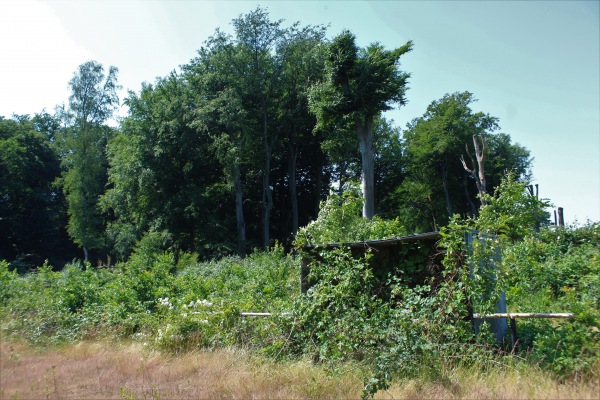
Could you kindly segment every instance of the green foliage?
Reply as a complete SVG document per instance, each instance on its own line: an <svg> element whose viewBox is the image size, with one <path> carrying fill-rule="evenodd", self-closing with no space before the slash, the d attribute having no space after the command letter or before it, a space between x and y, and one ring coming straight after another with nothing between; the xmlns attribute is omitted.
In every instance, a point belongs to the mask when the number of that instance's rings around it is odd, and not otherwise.
<svg viewBox="0 0 600 400"><path fill-rule="evenodd" d="M514 174L509 173L496 189L494 195L485 194L485 198L488 203L486 206L481 207L477 223L477 228L482 231L498 235L506 236L510 239L515 240L522 239L528 234L533 232L538 225L542 222L545 215L545 208L551 206L548 200L538 198L529 194L526 190L526 183L519 182Z"/></svg>
<svg viewBox="0 0 600 400"><path fill-rule="evenodd" d="M294 319L290 328L292 333L290 350L295 353L309 354L315 361L329 364L335 369L339 362L358 362L366 368L364 396L369 397L388 386L395 376L412 376L430 370L436 371L454 363L453 359L459 355L464 360L482 358L486 353L468 349L464 344L472 341L472 328L468 319L467 298L468 271L464 267L464 230L454 229L445 233L443 243L446 250L445 268L422 282L411 281L410 277L428 268L428 260L407 252L407 258L397 267L382 278L373 268L370 252L363 257L350 254L350 249L341 246L333 250L322 249L310 265L309 280L314 283L305 296L298 297L294 305ZM404 271L405 267L414 271Z"/></svg>
<svg viewBox="0 0 600 400"><path fill-rule="evenodd" d="M23 276L10 271L8 262L0 262L0 317L2 334L18 335L36 343L67 342L98 336L124 337L176 353L194 349L236 345L259 351L276 358L305 356L328 367L333 374L352 364L364 371L364 397L371 397L399 378L426 377L437 382L448 383L453 369L461 365L476 365L480 370L530 362L552 372L561 379L593 379L597 377L599 329L600 224L533 231L530 211L542 203L532 203L514 188L523 186L507 178L505 197L500 191L488 201L489 210L512 203L511 210L524 210L525 218L506 220L502 215L495 220L485 215L483 220L454 218L442 233L443 267L414 280L421 270L430 266L427 254L414 247L401 251L406 259L395 269L374 269L374 254L356 255L343 245L329 252L321 247L310 266L310 279L314 284L305 295L298 295L299 261L277 246L266 252L255 252L244 258L231 256L199 264L193 254L166 250L171 237L163 232L150 233L140 240L128 261L111 268L97 269L74 263L57 273L48 265ZM500 288L506 290L510 311L535 312L571 312L577 316L573 321L519 320L519 359L503 352L484 328L474 337L470 311L492 312ZM360 197L354 192L325 203L323 217L306 229L312 238L356 239L345 236L360 219ZM240 317L240 311L272 312L271 318ZM464 237L477 227L481 230L468 247ZM396 221L384 226L368 232L386 232L387 227L398 227ZM501 262L491 263L501 251Z"/></svg>
<svg viewBox="0 0 600 400"><path fill-rule="evenodd" d="M360 49L356 44L356 38L351 32L346 30L334 38L328 49L328 80L315 88L311 96L311 108L316 114L320 124L328 124L334 119L350 114L355 113L364 117L369 115L373 116L382 111L389 110L393 103L404 104L409 74L398 69L400 57L413 49L411 40L395 50L385 50L381 44L377 43L371 45L364 49Z"/></svg>
<svg viewBox="0 0 600 400"><path fill-rule="evenodd" d="M557 326L538 324L533 328L536 332L533 344L534 348L534 355L539 358L554 372L561 378L577 378L588 373L600 355L599 345L600 341L600 313L597 308L590 307L590 304L571 301L569 305L576 319L565 323L561 323Z"/></svg>
<svg viewBox="0 0 600 400"><path fill-rule="evenodd" d="M64 246L64 236L61 230L65 215L62 203L63 199L57 191L54 182L60 174L60 161L57 153L46 137L47 132L39 131L33 121L27 116L16 116L12 119L0 118L0 230L2 234L0 241L0 259L6 259L13 262L13 267L23 272L42 263L44 259L53 257L55 248ZM14 260L20 260L20 264Z"/></svg>
<svg viewBox="0 0 600 400"><path fill-rule="evenodd" d="M355 258L345 249L341 248L333 251L321 253L324 261L311 263L311 274L316 283L305 298L298 299L296 311L298 317L296 321L298 325L294 331L297 343L309 347L302 350L312 353L315 360L328 362L360 359L363 354L369 354L378 341L377 327L385 323L386 306L374 296L375 282L374 276L365 259Z"/></svg>
<svg viewBox="0 0 600 400"><path fill-rule="evenodd" d="M508 310L512 312L566 312L575 314L575 319L557 322L545 320L518 320L519 350L531 353L534 359L539 360L562 378L589 375L600 354L598 329L600 260L599 231L598 224L589 224L580 228L542 228L540 232L535 232L546 216L544 209L550 204L544 199L538 199L526 191L525 183L517 182L513 174L508 174L498 187L493 196L486 195L487 205L481 208L479 218L468 222L467 226L478 231L480 239L472 244L473 251L469 258L472 265L484 265L490 259L502 260L494 263L492 276L481 275L481 279L473 279L470 288L480 287L495 295L483 300L482 306L489 312L499 289L506 290Z"/></svg>
<svg viewBox="0 0 600 400"><path fill-rule="evenodd" d="M600 315L600 248L598 238L600 234L600 224L590 223L582 227L552 228L542 228L541 231L505 247L503 253L503 267L506 272L507 297L509 309L518 312L567 312L575 314L575 319L553 323L546 321L523 321L518 324L520 347L523 351L531 351L532 356L541 361L562 378L576 378L592 374L594 364L600 356L598 322Z"/></svg>
<svg viewBox="0 0 600 400"><path fill-rule="evenodd" d="M63 112L64 129L61 142L62 162L64 170L61 182L68 205L69 219L67 229L70 236L76 244L83 248L86 263L89 257L88 250L101 248L103 244L102 234L105 228L98 207L98 198L103 193L107 169L106 146L114 131L104 124L112 115L120 103L116 92L120 88L117 82L118 69L111 66L106 77L102 65L94 61L89 61L80 65L69 83L71 94L69 98L69 109Z"/></svg>
<svg viewBox="0 0 600 400"><path fill-rule="evenodd" d="M321 205L318 218L299 230L294 243L298 247L305 245L321 245L331 243L339 243L389 238L401 236L406 232L397 219L393 220L385 220L376 216L371 220L361 217L363 202L360 191L351 183L341 196L332 192Z"/></svg>
<svg viewBox="0 0 600 400"><path fill-rule="evenodd" d="M453 214L476 216L480 201L477 197L478 191L474 182L461 163L461 156L468 160L467 152L473 155L472 135L486 135L486 149L484 161L488 193L492 193L499 184L506 172L513 172L515 179L527 178L531 164L531 158L528 151L520 145L512 143L509 135L495 132L499 129L498 119L488 114L472 111L472 103L477 101L471 92L455 92L431 103L422 117L416 119L409 123L403 136L405 149L406 177L389 197L395 201L389 205L399 214L404 224L411 230L436 230L441 226L445 226Z"/></svg>
<svg viewBox="0 0 600 400"><path fill-rule="evenodd" d="M9 263L4 260L0 260L0 287L4 288L0 294L0 307L3 307L6 302L14 296L13 292L18 291L16 286L19 282L17 272L9 269Z"/></svg>
<svg viewBox="0 0 600 400"><path fill-rule="evenodd" d="M401 142L399 132L378 113L404 103L409 75L399 70L399 58L411 50L412 42L390 51L377 44L361 49L347 30L326 46L324 27L283 27L261 8L233 20L235 38L217 30L181 75L173 73L127 96L128 114L117 131L104 125L118 104L115 67L105 76L100 63L83 63L70 82L70 108L62 115L64 128L49 114L0 121L0 231L4 233L0 253L0 281L0 317L2 333L16 335L34 342L67 342L104 335L132 339L176 353L193 349L238 345L277 357L307 356L335 371L352 362L365 371L363 396L372 397L396 378L422 375L446 383L449 370L463 362L479 366L519 362L509 358L484 330L473 336L470 312L492 312L501 290L507 293L510 311L575 313L574 321L519 321L520 354L563 378L597 377L600 303L600 224L554 229L543 228L548 202L527 194L523 180L528 176L531 159L528 151L497 131L497 118L470 110L475 97L467 92L450 94L431 104L423 117L411 122ZM69 206L68 233L84 249L109 246L120 262L103 269L73 262L57 273L47 262L34 273L18 274L42 263L41 250L56 249L58 227L65 226L64 199ZM337 179L346 190L330 194L321 205L317 219L298 231L293 245L316 247L309 280L314 283L306 295L299 295L299 262L278 246L242 257L230 256L237 245L239 255L247 255L246 246L270 244L269 229L277 229L277 238L288 238L301 222L311 220L328 184ZM442 228L439 247L443 257L416 243L400 249L401 264L376 264L373 254L356 255L342 243L404 236L410 232ZM473 186L459 159L471 137L485 132L487 140L486 173L493 194L485 194L486 205L478 210ZM379 207L397 219L366 218L361 193L351 181L360 175L358 143L362 154L363 176L375 175ZM273 312L271 319L241 318L240 311ZM54 184L61 156L63 199ZM334 242L341 245L331 252L317 246Z"/></svg>
<svg viewBox="0 0 600 400"><path fill-rule="evenodd" d="M361 156L362 176L362 186L364 199L363 216L370 219L374 216L375 205L373 134L374 118L383 111L390 110L394 104L402 105L406 103L405 95L410 74L399 70L400 57L413 49L411 40L395 50L386 50L377 42L364 49L359 49L354 35L347 29L333 39L328 48L327 76L325 80L312 88L309 98L309 108L317 119L316 131L328 131L342 128L344 132L353 127L358 137ZM348 141L336 133L333 142L341 143L343 148L347 148Z"/></svg>
<svg viewBox="0 0 600 400"><path fill-rule="evenodd" d="M35 272L21 277L10 270L7 262L0 262L0 312L3 333L19 335L34 342L69 342L98 335L135 338L148 344L177 352L193 348L232 345L260 347L280 339L283 335L271 320L246 320L240 318L240 311L264 311L281 312L289 308L289 303L298 286L298 263L279 246L266 253L254 253L246 258L230 257L212 262L198 264L194 255L181 253L177 255L162 250L163 235L155 232L140 241L129 260L112 268L98 269L75 263L68 265L62 272L53 272L50 266L42 266Z"/></svg>
<svg viewBox="0 0 600 400"><path fill-rule="evenodd" d="M129 108L129 116L122 122L122 132L114 137L108 144L109 165L108 178L109 185L100 202L102 209L111 217L107 229L108 236L119 259L124 261L131 254L136 242L142 238L146 232L169 232L172 248L198 252L203 260L224 253L230 253L232 247L231 213L224 213L230 209L230 188L223 183L222 168L217 164L213 149L206 144L212 141L205 131L191 127L192 113L188 106L194 103L194 96L184 77L173 74L165 78L158 79L154 85L146 84L138 94L131 93L125 101Z"/></svg>

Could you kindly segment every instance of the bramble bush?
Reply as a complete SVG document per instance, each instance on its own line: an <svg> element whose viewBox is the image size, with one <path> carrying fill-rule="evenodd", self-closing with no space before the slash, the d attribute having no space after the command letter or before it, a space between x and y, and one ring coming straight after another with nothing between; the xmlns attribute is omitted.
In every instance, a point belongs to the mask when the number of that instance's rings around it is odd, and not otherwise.
<svg viewBox="0 0 600 400"><path fill-rule="evenodd" d="M239 311L277 311L287 309L299 285L299 266L294 257L285 254L283 248L276 247L267 252L256 252L245 258L229 257L217 261L197 263L193 255L164 252L156 245L156 236L142 239L128 261L109 269L99 269L78 263L69 264L62 271L54 272L50 266L40 267L36 272L20 276L5 262L0 262L0 313L3 333L23 336L33 342L68 342L100 335L137 339L149 345L177 352L195 348L230 345L261 347L266 342L280 340L281 336L268 319L245 320L239 317Z"/></svg>
<svg viewBox="0 0 600 400"><path fill-rule="evenodd" d="M464 360L483 357L482 347L466 347L465 343L473 343L472 327L469 318L466 286L469 273L466 264L466 248L464 237L467 227L455 222L444 231L441 245L445 251L444 268L418 282L403 274L418 275L417 266L424 270L429 263L420 252L407 254L401 264L389 269L386 277L375 273L369 263L371 254L357 257L345 245L333 250L316 247L317 257L312 257L309 279L313 284L306 294L297 298L293 306L294 318L285 329L291 332L288 350L293 354L309 354L314 361L335 367L341 362L357 362L369 372L365 376L364 397L371 397L378 391L388 387L394 376L414 376L424 372L439 371L455 362L459 356ZM360 217L361 198L352 192L341 197L333 194L323 203L317 220L300 231L295 244L299 247L306 244L324 244L328 242L345 242L401 236L405 233L398 221L375 220L370 222ZM412 271L401 271L407 267Z"/></svg>
<svg viewBox="0 0 600 400"><path fill-rule="evenodd" d="M349 183L347 188L341 196L335 192L330 193L326 200L321 203L317 219L300 229L295 238L294 245L298 248L305 245L317 245L331 243L339 243L398 237L406 234L406 230L398 219L390 220L382 219L375 215L371 220L361 217L363 202L358 185Z"/></svg>
<svg viewBox="0 0 600 400"><path fill-rule="evenodd" d="M598 363L597 293L598 271L598 236L589 225L578 234L571 230L553 238L552 227L536 233L549 203L528 194L524 185L509 174L493 195L486 195L487 204L476 218L465 219L455 216L443 230L439 248L444 251L444 269L420 285L408 285L396 276L388 276L387 289L394 295L384 302L374 292L381 287L369 267L369 253L363 258L352 257L350 250L342 246L334 251L321 251L311 265L309 280L314 283L306 295L298 298L294 305L297 317L291 327L293 341L289 348L298 354L309 354L316 362L331 363L347 361L359 362L371 373L365 377L364 397L368 397L387 387L394 377L429 376L443 381L447 371L462 363L490 366L515 361L502 361L506 356L485 328L475 338L469 316L472 308L481 313L493 313L502 289L509 295L509 311L543 312L562 311L576 313L575 320L556 323L543 320L520 322L520 335L531 340L519 348L534 362L540 362L562 378L572 376L593 376L593 366ZM332 197L325 202L318 219L300 232L299 244L323 244L330 240L340 242L390 236L388 231L355 237L352 216L359 214L360 204L352 203L353 195L343 199ZM524 306L536 304L539 308L523 310L513 309L517 304ZM539 269L535 263L550 264L552 268ZM468 247L465 242L467 234L474 238ZM549 307L561 303L561 310ZM337 225L344 232L335 232Z"/></svg>
<svg viewBox="0 0 600 400"><path fill-rule="evenodd" d="M567 312L575 314L574 320L555 322L535 320L520 320L518 326L521 351L530 351L531 356L541 362L563 379L597 375L600 356L600 248L598 239L600 235L600 223L590 223L580 227L573 226L564 228L555 227L543 229L538 233L505 247L503 254L503 263L507 277L507 299L509 308L516 312Z"/></svg>

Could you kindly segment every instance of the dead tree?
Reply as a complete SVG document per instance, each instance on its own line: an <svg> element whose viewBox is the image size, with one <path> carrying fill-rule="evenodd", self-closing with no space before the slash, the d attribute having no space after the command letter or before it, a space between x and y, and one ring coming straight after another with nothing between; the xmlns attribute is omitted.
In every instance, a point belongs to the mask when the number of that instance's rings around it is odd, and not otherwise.
<svg viewBox="0 0 600 400"><path fill-rule="evenodd" d="M475 181L481 203L481 205L486 205L486 201L484 195L486 192L486 181L484 171L484 158L486 147L485 137L483 133L478 136L481 142L481 147L477 135L473 135L473 139L476 161L471 155L468 148L468 144L465 145L466 152L470 160L471 160L472 168L468 167L464 158L464 155L461 155L461 161L464 168Z"/></svg>

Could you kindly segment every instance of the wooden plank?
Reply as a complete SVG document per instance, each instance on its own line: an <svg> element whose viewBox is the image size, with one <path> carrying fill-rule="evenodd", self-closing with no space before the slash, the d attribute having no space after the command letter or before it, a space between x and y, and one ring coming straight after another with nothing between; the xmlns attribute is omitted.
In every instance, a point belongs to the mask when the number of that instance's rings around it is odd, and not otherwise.
<svg viewBox="0 0 600 400"><path fill-rule="evenodd" d="M241 312L240 315L243 316L255 316L264 317L262 316L268 317L273 316L271 315L273 314L264 312L265 313L255 312Z"/></svg>
<svg viewBox="0 0 600 400"><path fill-rule="evenodd" d="M473 313L473 319L485 319L508 318L512 319L517 318L563 318L567 319L575 317L570 313L505 313L485 314Z"/></svg>

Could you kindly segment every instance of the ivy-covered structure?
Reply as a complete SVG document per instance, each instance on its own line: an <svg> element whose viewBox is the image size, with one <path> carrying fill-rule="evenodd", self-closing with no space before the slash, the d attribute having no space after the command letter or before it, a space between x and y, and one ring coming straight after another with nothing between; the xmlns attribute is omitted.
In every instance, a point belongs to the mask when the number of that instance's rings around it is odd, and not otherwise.
<svg viewBox="0 0 600 400"><path fill-rule="evenodd" d="M310 287L316 283L310 279L310 264L315 261L322 261L321 252L333 250L342 247L349 248L355 258L369 254L369 266L380 283L380 293L386 298L386 283L392 276L401 279L403 283L410 287L427 284L435 285L441 275L444 251L437 246L442 237L439 232L428 232L424 233L387 239L316 245L306 245L302 247L301 274L300 288L302 293L306 293ZM503 319L488 321L490 328L498 341L502 341L508 329L508 323ZM472 313L478 313L477 307L469 307L474 330L477 333L484 321L480 319L473 319ZM496 305L495 312L506 313L506 299L503 291ZM476 237L472 232L465 236L465 244L470 248ZM495 271L490 271L490 272L495 282ZM474 304L478 303L478 299L471 299ZM494 265L493 261L490 265Z"/></svg>
<svg viewBox="0 0 600 400"><path fill-rule="evenodd" d="M441 258L442 254L436 246L441 238L440 232L429 232L420 234L387 239L342 243L332 243L320 245L306 245L302 247L301 278L301 292L305 294L313 282L309 280L310 264L313 260L320 258L319 251L330 250L341 247L348 247L354 256L360 256L369 252L372 256L369 263L376 276L385 277L390 272L403 275L407 282L414 284L423 283L427 278L435 275L441 269Z"/></svg>

